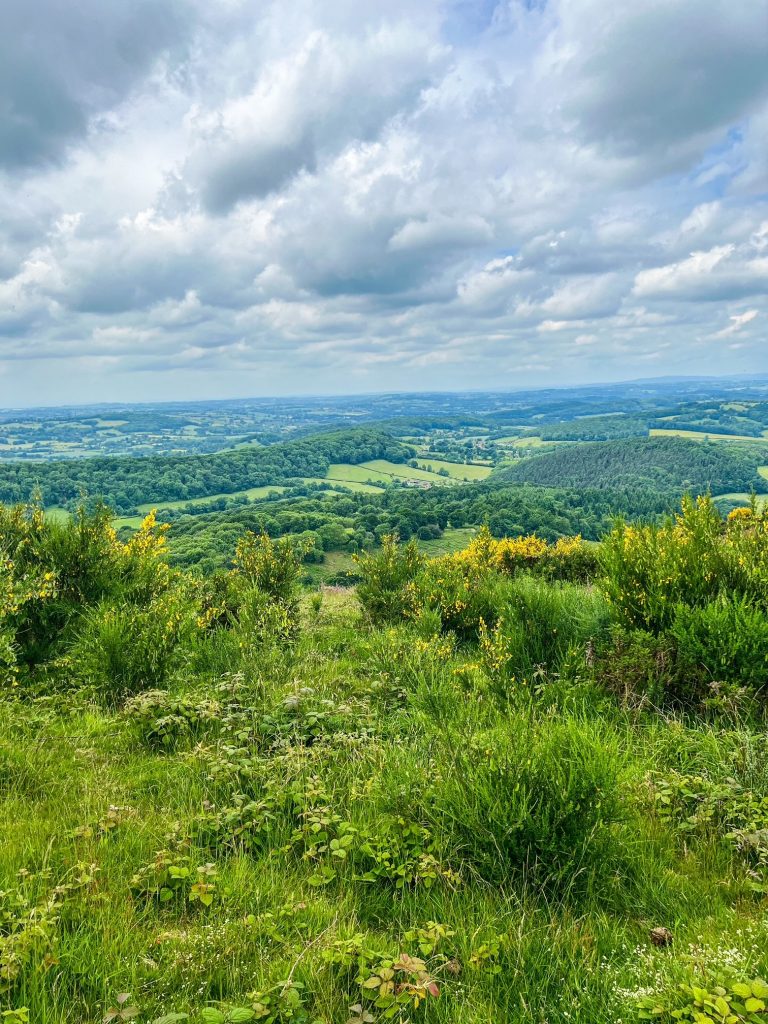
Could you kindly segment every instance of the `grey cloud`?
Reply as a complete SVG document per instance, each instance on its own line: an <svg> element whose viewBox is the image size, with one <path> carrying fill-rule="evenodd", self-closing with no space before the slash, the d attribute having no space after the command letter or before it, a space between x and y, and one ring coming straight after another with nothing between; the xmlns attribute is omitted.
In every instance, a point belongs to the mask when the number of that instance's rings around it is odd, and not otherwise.
<svg viewBox="0 0 768 1024"><path fill-rule="evenodd" d="M3 36L0 75L14 72L0 120L9 141L0 158L0 359L36 400L60 397L61 362L73 362L72 388L104 388L97 396L170 395L402 387L501 386L649 372L686 372L693 359L702 372L757 368L756 340L767 321L768 210L762 193L768 102L758 61L762 9L754 0L693 6L690 0L604 5L592 0L483 4L337 0L252 4L247 0L151 0L146 6L37 0L23 18L20 0L10 0L16 18L13 44ZM734 337L722 333L746 311L758 311ZM697 11L696 31L671 40ZM34 22L39 54L24 32Z"/></svg>
<svg viewBox="0 0 768 1024"><path fill-rule="evenodd" d="M747 115L768 93L768 9L762 0L744 0L736 4L721 0L712 0L704 6L694 0L651 0L647 3L606 6L587 0L563 6L567 22L576 35L574 51L559 73L570 87L562 103L566 115L574 118L583 139L622 158L652 157L667 169L684 166L702 140Z"/></svg>
<svg viewBox="0 0 768 1024"><path fill-rule="evenodd" d="M144 0L128 4L113 4L90 0L67 3L62 0L4 0L0 41L0 166L11 172L58 160L67 147L85 135L91 115L112 108L142 79L162 52L179 50L186 38L188 24L182 0Z"/></svg>

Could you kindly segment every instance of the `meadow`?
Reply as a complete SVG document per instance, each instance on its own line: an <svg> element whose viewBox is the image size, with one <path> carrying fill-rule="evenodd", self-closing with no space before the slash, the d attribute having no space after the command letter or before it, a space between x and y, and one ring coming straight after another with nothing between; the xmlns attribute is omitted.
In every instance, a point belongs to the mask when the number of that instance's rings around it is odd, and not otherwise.
<svg viewBox="0 0 768 1024"><path fill-rule="evenodd" d="M4 1024L80 1024L132 1020L147 1024L450 1022L751 1022L765 1021L768 995L768 755L765 740L768 669L768 519L754 506L722 518L709 498L685 502L674 520L654 526L616 524L597 546L572 538L493 537L487 529L451 536L437 552L389 539L358 558L356 589L300 587L303 551L296 537L241 536L232 569L200 579L167 566L166 529L150 515L128 542L116 538L106 509L56 521L32 506L0 510L0 650L5 680L0 711L0 999Z"/></svg>

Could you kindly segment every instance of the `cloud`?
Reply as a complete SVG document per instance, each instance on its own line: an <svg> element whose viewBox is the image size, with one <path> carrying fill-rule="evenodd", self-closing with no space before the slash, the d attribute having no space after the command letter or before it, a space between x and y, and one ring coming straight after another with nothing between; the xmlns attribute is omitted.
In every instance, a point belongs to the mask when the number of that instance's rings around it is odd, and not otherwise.
<svg viewBox="0 0 768 1024"><path fill-rule="evenodd" d="M5 0L3 7L3 29L0 40L0 166L10 170L33 167L60 159L68 147L87 135L93 118L115 107L140 83L162 57L180 62L184 53L189 6L180 0L144 0L131 4L105 4L97 0L80 0L75 4L63 4L55 0Z"/></svg>
<svg viewBox="0 0 768 1024"><path fill-rule="evenodd" d="M727 337L737 333L746 325L751 322L759 315L759 311L755 309L751 309L739 314L729 316L732 323L712 336L718 338Z"/></svg>
<svg viewBox="0 0 768 1024"><path fill-rule="evenodd" d="M0 51L0 371L11 366L20 401L363 389L518 386L648 373L743 371L764 368L757 336L768 306L767 66L763 0L712 0L705 15L693 0L598 5L597 0L520 2L298 0L288 5L271 0L143 0L130 4L7 0ZM737 350L707 342L738 333ZM62 364L77 367L62 392Z"/></svg>
<svg viewBox="0 0 768 1024"><path fill-rule="evenodd" d="M768 256L762 256L750 251L746 247L738 248L732 243L717 246L705 251L694 252L688 258L668 265L641 271L635 278L633 293L639 297L672 297L680 300L699 301L703 300L712 301L735 298L756 293L765 293L768 286Z"/></svg>

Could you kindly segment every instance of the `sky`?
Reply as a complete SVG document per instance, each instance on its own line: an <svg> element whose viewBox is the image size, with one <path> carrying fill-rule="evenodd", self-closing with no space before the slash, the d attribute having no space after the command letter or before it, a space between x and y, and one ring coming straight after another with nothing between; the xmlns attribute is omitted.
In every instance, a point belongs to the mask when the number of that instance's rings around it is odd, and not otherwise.
<svg viewBox="0 0 768 1024"><path fill-rule="evenodd" d="M0 50L0 405L542 386L670 375L747 373L768 368L768 0L261 0L4 0Z"/></svg>

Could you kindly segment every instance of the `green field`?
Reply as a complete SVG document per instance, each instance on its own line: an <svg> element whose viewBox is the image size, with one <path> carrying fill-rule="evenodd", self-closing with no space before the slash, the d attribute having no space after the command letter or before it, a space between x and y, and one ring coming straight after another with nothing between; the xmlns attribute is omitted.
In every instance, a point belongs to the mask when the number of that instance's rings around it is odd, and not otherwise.
<svg viewBox="0 0 768 1024"><path fill-rule="evenodd" d="M457 483L453 479L439 476L435 473L401 464L394 463L387 460L380 459L362 463L360 468L374 471L381 479L390 480L421 480L429 482L435 485L449 485Z"/></svg>
<svg viewBox="0 0 768 1024"><path fill-rule="evenodd" d="M765 444L767 439L764 437L758 437L746 435L737 435L680 429L653 428L649 430L649 436L674 436L696 440L755 442Z"/></svg>
<svg viewBox="0 0 768 1024"><path fill-rule="evenodd" d="M146 514L154 508L158 511L169 509L182 509L191 504L203 504L212 503L221 499L226 499L247 497L251 501L267 497L271 493L276 492L281 493L288 489L283 485L270 485L251 488L246 490L232 493L219 493L198 498L172 501L164 501L155 503L151 502L144 503L138 506L139 512Z"/></svg>
<svg viewBox="0 0 768 1024"><path fill-rule="evenodd" d="M435 459L417 459L420 467L435 473L442 469L446 470L451 478L461 481L475 481L484 479L492 472L491 467L456 463Z"/></svg>
<svg viewBox="0 0 768 1024"><path fill-rule="evenodd" d="M348 464L331 464L326 475L325 481L339 482L349 489L355 491L375 493L381 493L384 489L382 485L377 486L373 481L380 480L383 485L389 481L385 480L378 474L365 469L361 466Z"/></svg>
<svg viewBox="0 0 768 1024"><path fill-rule="evenodd" d="M744 505L749 505L751 496L746 492L730 492L714 496L716 501L722 500ZM758 509L763 509L768 503L768 495L756 495Z"/></svg>
<svg viewBox="0 0 768 1024"><path fill-rule="evenodd" d="M523 437L512 435L494 439L494 443L498 445L516 447L549 447L560 444L576 443L578 442L571 442L543 440L539 435Z"/></svg>

